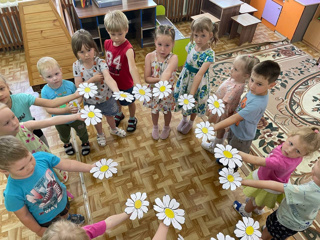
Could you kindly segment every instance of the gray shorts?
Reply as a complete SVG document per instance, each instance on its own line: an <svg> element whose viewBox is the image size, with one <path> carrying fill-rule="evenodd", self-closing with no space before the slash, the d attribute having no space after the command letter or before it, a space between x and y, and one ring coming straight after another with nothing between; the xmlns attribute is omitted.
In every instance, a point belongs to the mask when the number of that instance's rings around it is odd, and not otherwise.
<svg viewBox="0 0 320 240"><path fill-rule="evenodd" d="M229 133L227 138L228 140L228 144L240 151L247 153L251 152L250 151L252 140L242 140L237 138L231 130L232 129L229 129Z"/></svg>
<svg viewBox="0 0 320 240"><path fill-rule="evenodd" d="M106 116L115 116L117 114L118 110L118 106L115 99L112 96L110 99L106 100L106 101L99 104L95 104L95 108L101 110L102 114ZM93 105L91 104L83 103L86 105Z"/></svg>

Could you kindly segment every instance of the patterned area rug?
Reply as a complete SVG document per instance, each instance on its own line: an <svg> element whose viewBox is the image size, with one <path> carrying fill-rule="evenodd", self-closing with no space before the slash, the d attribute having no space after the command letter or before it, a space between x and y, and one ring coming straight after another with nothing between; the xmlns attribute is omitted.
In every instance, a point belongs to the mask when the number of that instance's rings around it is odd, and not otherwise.
<svg viewBox="0 0 320 240"><path fill-rule="evenodd" d="M230 72L234 58L240 54L249 54L258 57L260 61L271 60L278 62L281 68L281 73L275 87L271 90L267 110L264 115L259 124L255 139L252 145L252 153L261 156L265 156L274 148L285 140L287 133L296 128L307 126L320 126L320 70L316 65L316 61L312 57L286 41L283 41L274 43L262 44L244 47L217 55L215 64L212 73L213 79L212 83L215 90L221 83L221 82L230 76ZM319 152L310 157L305 157L303 161L292 175L292 181L296 184L300 184L310 180L310 172L315 161L320 158ZM320 213L312 227L301 233L295 235L295 239L320 239ZM255 168L254 166L246 165L242 169L246 175Z"/></svg>

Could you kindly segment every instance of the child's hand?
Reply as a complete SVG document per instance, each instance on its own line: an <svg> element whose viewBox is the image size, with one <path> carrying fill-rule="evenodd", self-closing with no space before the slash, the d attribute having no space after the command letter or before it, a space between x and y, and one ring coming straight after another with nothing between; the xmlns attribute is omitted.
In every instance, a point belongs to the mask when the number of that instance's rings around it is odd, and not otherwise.
<svg viewBox="0 0 320 240"><path fill-rule="evenodd" d="M69 108L71 113L74 114L78 113L79 112L79 108L72 105L70 105Z"/></svg>
<svg viewBox="0 0 320 240"><path fill-rule="evenodd" d="M83 114L79 113L76 113L76 120L85 121L86 119L87 118L82 118L81 115Z"/></svg>
<svg viewBox="0 0 320 240"><path fill-rule="evenodd" d="M41 227L39 231L35 233L40 237L42 237L44 233L47 229L48 228L42 227Z"/></svg>
<svg viewBox="0 0 320 240"><path fill-rule="evenodd" d="M102 73L98 73L96 74L91 78L93 82L100 82L104 80L104 77Z"/></svg>

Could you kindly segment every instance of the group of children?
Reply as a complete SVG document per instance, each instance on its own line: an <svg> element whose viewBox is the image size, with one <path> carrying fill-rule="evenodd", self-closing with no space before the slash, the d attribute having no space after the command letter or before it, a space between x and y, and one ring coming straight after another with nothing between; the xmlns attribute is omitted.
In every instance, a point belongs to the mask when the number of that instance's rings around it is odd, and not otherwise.
<svg viewBox="0 0 320 240"><path fill-rule="evenodd" d="M135 132L137 125L135 102L117 101L112 96L113 92L123 91L132 94L134 84L140 83L140 76L135 63L135 55L132 46L126 38L128 30L128 20L121 11L113 11L106 14L104 22L111 39L104 42L106 60L101 59L96 45L89 32L83 29L76 31L72 37L72 50L78 60L73 65L74 83L63 80L61 68L56 60L50 57L41 58L37 64L39 74L47 84L42 89L40 99L26 94L12 94L4 78L0 77L0 156L0 171L8 175L8 182L4 194L6 210L14 212L23 224L44 239L58 239L71 234L76 239L90 239L103 234L106 230L126 220L129 216L125 213L111 216L104 221L81 228L76 225L84 222L84 217L79 214L69 214L68 192L62 182L68 180L67 171L89 172L93 165L66 159L61 159L51 154L41 128L55 125L67 155L73 155L75 151L70 140L71 127L75 130L81 141L81 152L83 156L90 154L90 147L87 129L78 111L78 105L83 101L84 105L93 105L101 111L110 127L110 134L122 137L126 136L126 131L117 127L125 117L122 111L122 106L128 106L130 115L128 121L127 132ZM215 138L201 144L203 148L212 153L217 144L223 144L226 138L231 146L239 150L243 161L260 166L258 170L251 173L242 183L245 187L244 192L247 197L246 204L235 201L234 208L243 216L250 217L252 212L262 215L264 206L273 207L282 200L279 209L269 216L261 239L283 239L305 229L311 225L319 209L320 171L319 162L316 162L312 172L312 181L308 184L297 186L288 183L290 175L301 162L303 157L320 149L320 136L318 128L303 128L289 135L287 140L281 145L277 147L265 158L249 155L251 143L255 136L258 123L265 111L268 103L268 90L275 86L281 68L275 61L260 61L255 57L248 55L237 56L234 61L230 77L215 91L218 98L223 100L226 107L223 115L218 117L207 110L207 102L210 92L209 69L216 57L212 47L218 40L217 36L218 28L210 19L203 17L192 22L190 42L185 49L189 55L176 83L178 59L172 52L175 36L174 27L161 25L155 29L155 51L146 55L144 78L151 92L158 81L168 81L173 88L172 94L162 99L154 97L142 104L150 109L153 126L151 137L155 140L169 138L172 111L182 111L182 118L176 129L183 134L189 133L197 116L201 117L207 114L217 133ZM98 88L97 95L84 100L75 89L83 82L95 84ZM44 120L33 121L29 108L31 105L43 106L54 117ZM185 94L192 95L195 100L195 106L187 111L177 104L179 97ZM107 145L101 122L95 125L97 133L97 142L102 147ZM165 239L168 229L162 222L153 239ZM160 111L164 113L164 125L160 134L158 123ZM247 81L249 90L241 99ZM64 218L71 221L56 221Z"/></svg>

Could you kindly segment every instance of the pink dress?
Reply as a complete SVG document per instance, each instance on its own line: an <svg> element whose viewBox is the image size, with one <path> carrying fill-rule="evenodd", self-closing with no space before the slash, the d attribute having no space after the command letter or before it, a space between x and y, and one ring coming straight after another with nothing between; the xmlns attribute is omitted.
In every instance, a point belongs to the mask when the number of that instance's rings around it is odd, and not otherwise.
<svg viewBox="0 0 320 240"><path fill-rule="evenodd" d="M222 120L232 115L234 112L240 101L241 96L244 90L245 84L246 83L239 83L234 80L234 79L229 78L223 82L215 93L218 98L218 99L222 99L225 105L225 112L218 120Z"/></svg>

